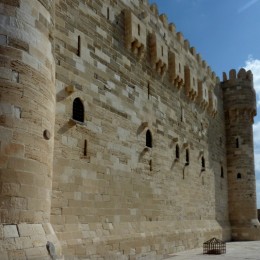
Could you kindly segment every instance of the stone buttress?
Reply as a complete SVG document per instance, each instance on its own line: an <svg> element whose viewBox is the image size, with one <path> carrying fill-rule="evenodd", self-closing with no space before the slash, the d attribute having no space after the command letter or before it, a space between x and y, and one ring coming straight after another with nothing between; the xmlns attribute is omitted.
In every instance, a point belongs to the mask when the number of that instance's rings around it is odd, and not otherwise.
<svg viewBox="0 0 260 260"><path fill-rule="evenodd" d="M229 189L229 213L232 230L232 240L256 240L260 239L259 223L257 219L256 198L256 191L253 146L253 119L256 114L256 98L255 91L253 87L253 76L251 72L241 69L236 76L236 70L231 70L228 79L225 73L222 84L224 102L225 118L226 122L227 158L228 167L227 169Z"/></svg>
<svg viewBox="0 0 260 260"><path fill-rule="evenodd" d="M0 1L0 141L0 199L1 203L0 212L0 251L1 259L35 258L40 259L48 259L52 256L59 255L59 243L50 223L51 192L52 186L53 138L53 134L55 115L55 67L53 55L53 39L51 34L54 23L54 1L10 0L12 1Z"/></svg>

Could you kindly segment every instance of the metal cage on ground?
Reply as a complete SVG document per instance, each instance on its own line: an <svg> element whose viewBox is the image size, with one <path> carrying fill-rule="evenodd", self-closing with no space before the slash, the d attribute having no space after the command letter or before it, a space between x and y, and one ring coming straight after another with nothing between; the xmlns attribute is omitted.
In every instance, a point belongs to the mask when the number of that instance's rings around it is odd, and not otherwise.
<svg viewBox="0 0 260 260"><path fill-rule="evenodd" d="M226 252L226 243L214 237L214 238L211 239L203 243L203 254L225 254Z"/></svg>

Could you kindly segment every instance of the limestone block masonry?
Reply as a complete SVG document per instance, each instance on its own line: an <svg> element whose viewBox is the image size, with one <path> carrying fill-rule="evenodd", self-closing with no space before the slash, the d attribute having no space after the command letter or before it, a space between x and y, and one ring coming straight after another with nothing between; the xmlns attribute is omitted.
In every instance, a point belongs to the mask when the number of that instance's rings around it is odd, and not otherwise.
<svg viewBox="0 0 260 260"><path fill-rule="evenodd" d="M150 5L146 0L0 0L0 247L0 259L162 259L171 253L200 246L213 236L225 240L260 240L260 230L257 218L252 125L256 111L252 72L242 69L237 73L232 69L228 78L225 73L222 82L180 32L176 32L175 24L169 23L165 14L159 15L156 5Z"/></svg>

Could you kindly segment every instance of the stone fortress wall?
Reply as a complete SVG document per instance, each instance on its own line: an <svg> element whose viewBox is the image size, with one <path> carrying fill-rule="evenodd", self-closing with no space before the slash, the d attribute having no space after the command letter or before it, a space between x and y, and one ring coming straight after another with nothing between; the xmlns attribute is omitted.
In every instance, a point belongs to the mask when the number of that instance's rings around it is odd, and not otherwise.
<svg viewBox="0 0 260 260"><path fill-rule="evenodd" d="M0 112L1 166L1 252L6 259L17 256L47 258L55 251L58 256L98 259L160 259L170 253L199 246L208 239L214 236L227 241L231 239L259 239L259 224L256 220L255 189L252 132L252 125L236 117L228 121L240 111L246 112L251 121L255 113L255 94L252 87L252 74L241 69L237 77L233 71L221 83L206 63L180 32L176 32L174 24L168 24L166 15L159 15L156 5L151 5L145 0L68 0L44 1L16 0L8 1L0 0L0 57L1 61L0 70L1 108ZM245 208L248 214L239 214L239 207ZM244 93L240 93L239 86L246 86ZM238 103L244 95L248 97L245 101ZM244 179L248 167L249 177ZM53 243L46 248L47 241ZM239 147L235 146L239 138ZM237 178L239 172L243 178Z"/></svg>

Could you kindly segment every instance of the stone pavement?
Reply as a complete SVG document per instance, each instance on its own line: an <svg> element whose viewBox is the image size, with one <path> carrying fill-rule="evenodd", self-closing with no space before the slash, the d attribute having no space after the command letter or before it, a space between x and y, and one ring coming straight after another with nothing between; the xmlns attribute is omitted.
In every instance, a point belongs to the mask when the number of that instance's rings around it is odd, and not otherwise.
<svg viewBox="0 0 260 260"><path fill-rule="evenodd" d="M224 260L228 259L229 260L234 259L238 260L241 259L260 260L260 241L252 241L248 242L230 242L226 243L226 254L218 255L203 255L203 249L201 248L181 252L172 254L170 258L167 258L167 260L208 260L206 259L213 260L217 260L219 259Z"/></svg>

